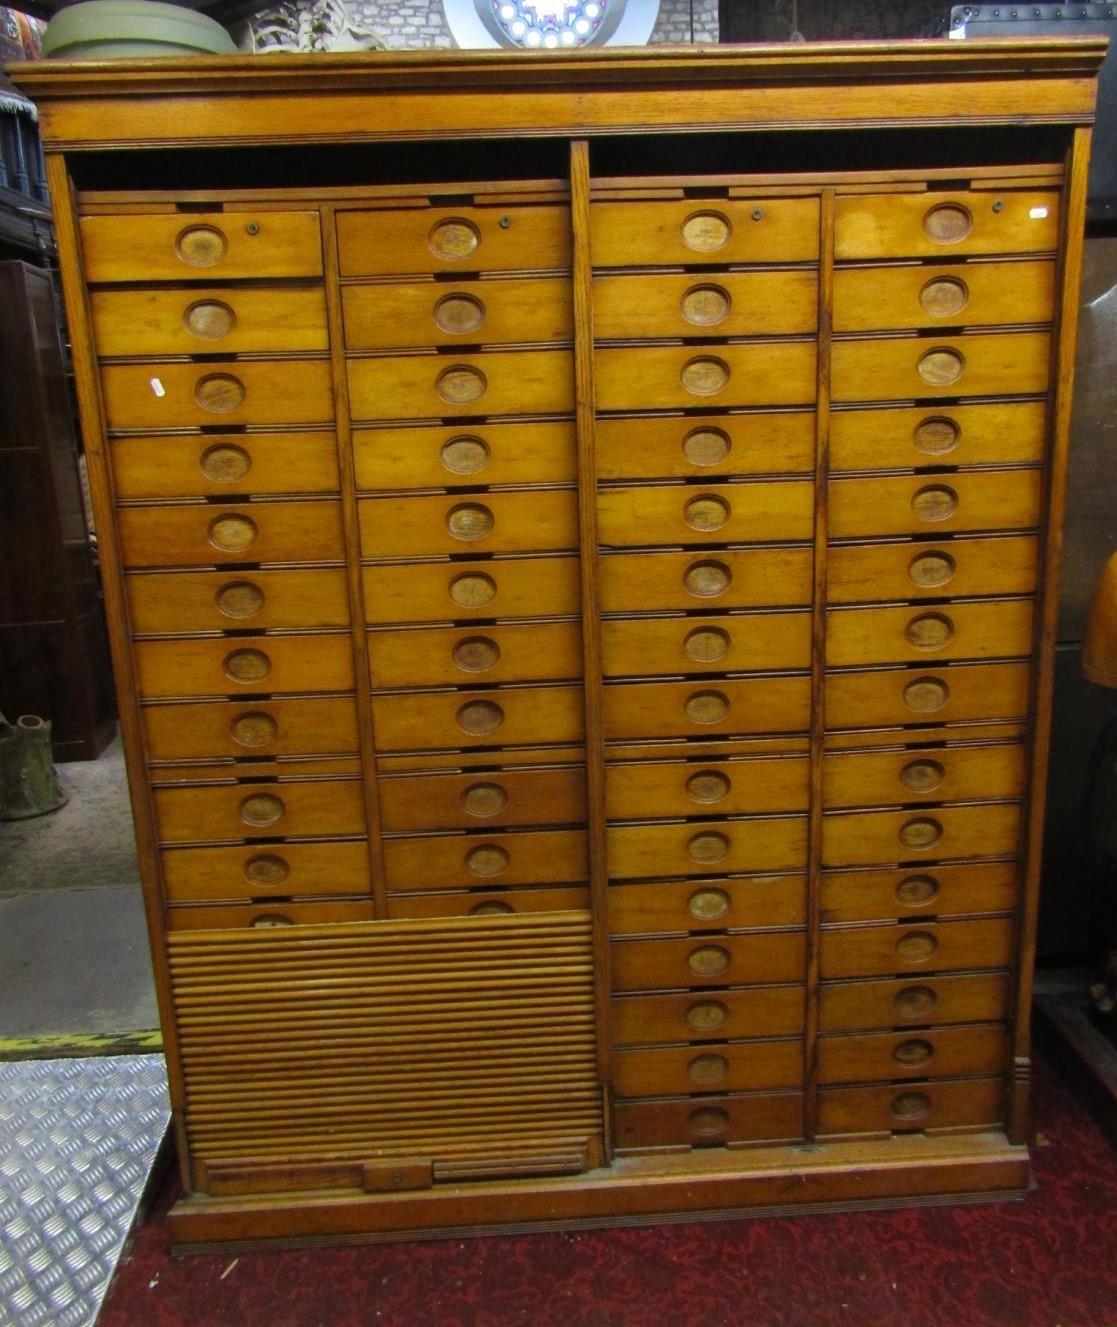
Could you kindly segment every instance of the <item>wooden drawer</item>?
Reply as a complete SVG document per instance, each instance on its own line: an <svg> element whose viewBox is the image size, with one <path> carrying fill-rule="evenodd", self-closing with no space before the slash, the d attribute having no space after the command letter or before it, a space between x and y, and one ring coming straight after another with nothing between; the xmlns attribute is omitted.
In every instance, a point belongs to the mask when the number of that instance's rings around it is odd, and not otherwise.
<svg viewBox="0 0 1117 1327"><path fill-rule="evenodd" d="M333 499L301 502L257 502L228 505L211 504L183 506L122 508L116 513L124 566L143 567L314 561L336 561L345 556L340 504Z"/></svg>
<svg viewBox="0 0 1117 1327"><path fill-rule="evenodd" d="M456 835L385 839L383 851L387 888L394 892L427 889L449 889L488 884L514 885L560 883L576 883L586 879L588 872L586 836L583 830L544 830L484 835Z"/></svg>
<svg viewBox="0 0 1117 1327"><path fill-rule="evenodd" d="M229 905L209 907L175 907L168 910L167 921L170 930L196 930L321 925L376 920L373 902L357 901L308 902L256 905Z"/></svg>
<svg viewBox="0 0 1117 1327"><path fill-rule="evenodd" d="M834 1136L914 1131L932 1133L942 1130L990 1128L1001 1123L1005 1115L1005 1085L1002 1077L974 1080L928 1082L908 1087L830 1088L819 1093L817 1128L820 1134Z"/></svg>
<svg viewBox="0 0 1117 1327"><path fill-rule="evenodd" d="M805 970L805 934L801 931L768 931L748 934L612 941L610 952L612 981L614 992L735 986L745 984L803 982Z"/></svg>
<svg viewBox="0 0 1117 1327"><path fill-rule="evenodd" d="M153 794L159 837L164 843L196 842L267 837L315 837L363 835L366 827L362 786L359 781L326 780L302 782L248 783L214 787L157 788Z"/></svg>
<svg viewBox="0 0 1117 1327"><path fill-rule="evenodd" d="M827 809L900 803L963 801L1023 797L1028 776L1024 749L1019 743L984 746L947 746L898 751L829 753L823 761L823 798Z"/></svg>
<svg viewBox="0 0 1117 1327"><path fill-rule="evenodd" d="M121 499L295 493L304 494L337 493L339 484L335 436L325 433L239 434L224 437L209 435L170 437L118 437L110 443L116 495Z"/></svg>
<svg viewBox="0 0 1117 1327"><path fill-rule="evenodd" d="M362 840L330 843L288 843L165 850L162 855L166 895L171 902L247 898L258 901L274 898L284 902L291 897L367 893L370 887L368 845Z"/></svg>
<svg viewBox="0 0 1117 1327"><path fill-rule="evenodd" d="M1014 861L968 865L936 866L932 868L829 872L823 874L821 890L821 920L830 923L925 916L1010 911L1017 905L1019 886L1019 870Z"/></svg>
<svg viewBox="0 0 1117 1327"><path fill-rule="evenodd" d="M814 473L815 419L813 412L789 411L780 413L712 416L702 418L668 417L601 418L596 421L596 462L599 479L689 478L721 474L745 474Z"/></svg>
<svg viewBox="0 0 1117 1327"><path fill-rule="evenodd" d="M599 562L600 599L602 612L619 613L647 611L744 608L809 605L812 591L812 549L805 548L765 548L700 552L613 553L604 555Z"/></svg>
<svg viewBox="0 0 1117 1327"><path fill-rule="evenodd" d="M373 687L389 688L432 685L579 679L583 668L580 623L572 621L474 627L416 628L369 633L370 667Z"/></svg>
<svg viewBox="0 0 1117 1327"><path fill-rule="evenodd" d="M409 895L393 895L389 897L387 914L390 919L409 918L416 919L467 916L483 916L566 911L587 911L590 907L589 887L533 887L505 889L471 889L467 892L443 892Z"/></svg>
<svg viewBox="0 0 1117 1327"><path fill-rule="evenodd" d="M761 341L747 344L719 344L713 347L669 346L602 348L595 352L595 395L598 410L643 410L659 408L801 405L813 402L816 394L816 347L812 341Z"/></svg>
<svg viewBox="0 0 1117 1327"><path fill-rule="evenodd" d="M330 363L325 359L216 363L103 364L101 368L102 396L109 429L179 429L191 426L268 425L307 425L331 422L334 412Z"/></svg>
<svg viewBox="0 0 1117 1327"><path fill-rule="evenodd" d="M321 241L318 214L314 212L237 212L86 216L79 220L84 271L88 282L210 281L243 278L312 277L322 275Z"/></svg>
<svg viewBox="0 0 1117 1327"><path fill-rule="evenodd" d="M825 1086L830 1084L991 1073L1004 1069L1007 1057L1008 1043L1005 1027L999 1024L931 1028L908 1031L824 1036L819 1040L818 1059L819 1083Z"/></svg>
<svg viewBox="0 0 1117 1327"><path fill-rule="evenodd" d="M477 427L413 426L405 428L359 429L353 434L358 489L383 490L486 484L573 483L577 474L576 441L572 421L534 421L514 424L484 423Z"/></svg>
<svg viewBox="0 0 1117 1327"><path fill-rule="evenodd" d="M502 748L530 744L582 742L583 736L583 698L581 685L509 688L498 691L452 692L400 695L377 695L372 698L378 751L435 750L462 746Z"/></svg>
<svg viewBox="0 0 1117 1327"><path fill-rule="evenodd" d="M456 281L343 286L342 295L346 345L349 350L389 349L427 346L516 344L570 340L574 332L570 281L563 278L524 278Z"/></svg>
<svg viewBox="0 0 1117 1327"><path fill-rule="evenodd" d="M238 701L145 706L142 712L149 760L178 760L256 756L284 756L357 752L359 744L355 702L352 697L309 697L297 700Z"/></svg>
<svg viewBox="0 0 1117 1327"><path fill-rule="evenodd" d="M830 666L853 666L869 663L921 662L925 660L999 658L1030 655L1033 643L1033 603L1031 599L989 600L971 604L953 603L940 606L854 608L831 610L826 614L826 659Z"/></svg>
<svg viewBox="0 0 1117 1327"><path fill-rule="evenodd" d="M908 924L842 928L823 931L821 939L821 976L826 979L883 975L901 975L924 971L936 973L974 969L1007 967L1014 962L1014 923L1010 917L959 921L933 922L921 921Z"/></svg>
<svg viewBox="0 0 1117 1327"><path fill-rule="evenodd" d="M520 551L558 551L578 548L577 495L573 490L543 490L469 495L364 498L359 503L362 556L372 558Z"/></svg>
<svg viewBox="0 0 1117 1327"><path fill-rule="evenodd" d="M829 813L823 821L823 860L826 867L925 860L948 860L1011 855L1019 846L1020 807L1012 802L974 806L875 812Z"/></svg>
<svg viewBox="0 0 1117 1327"><path fill-rule="evenodd" d="M708 1091L745 1091L800 1086L804 1075L802 1041L796 1038L718 1044L714 1046L667 1046L619 1050L614 1057L614 1089L620 1098L651 1097Z"/></svg>
<svg viewBox="0 0 1117 1327"><path fill-rule="evenodd" d="M94 341L99 356L204 355L208 354L329 351L324 290L320 288L230 288L225 286L182 290L154 289L95 291L89 295Z"/></svg>
<svg viewBox="0 0 1117 1327"><path fill-rule="evenodd" d="M305 692L309 690L334 691L352 690L354 682L351 642L348 635L307 635L213 639L151 640L136 643L135 654L140 696L148 698L233 695L240 692L264 695Z"/></svg>
<svg viewBox="0 0 1117 1327"><path fill-rule="evenodd" d="M465 271L478 272L560 269L569 266L571 243L569 210L565 204L519 206L502 204L489 206L420 207L408 209L372 209L339 212L337 222L340 269L343 276Z"/></svg>
<svg viewBox="0 0 1117 1327"><path fill-rule="evenodd" d="M778 198L741 200L618 202L593 202L590 211L592 260L595 266L612 267L809 261L817 258L819 250L819 201L815 198Z"/></svg>
<svg viewBox="0 0 1117 1327"><path fill-rule="evenodd" d="M614 1043L619 1046L716 1039L801 1035L804 1029L806 997L803 985L775 985L720 991L715 994L700 991L670 994L620 996L611 1000L611 1024Z"/></svg>
<svg viewBox="0 0 1117 1327"><path fill-rule="evenodd" d="M818 317L818 280L816 271L762 271L719 273L708 277L692 274L629 274L593 277L593 331L597 340L696 337L736 337L816 332Z"/></svg>
<svg viewBox="0 0 1117 1327"><path fill-rule="evenodd" d="M514 826L575 823L585 820L585 770L579 766L544 767L460 773L414 774L380 778L378 784L382 827L388 832L457 828L482 829L492 826Z"/></svg>
<svg viewBox="0 0 1117 1327"><path fill-rule="evenodd" d="M1044 459L1046 439L1046 407L1043 401L1016 402L998 401L978 405L952 404L941 407L896 407L836 410L830 415L831 473L883 469L911 468L941 465L1035 464Z"/></svg>
<svg viewBox="0 0 1117 1327"><path fill-rule="evenodd" d="M609 889L609 926L613 935L649 935L670 932L800 926L805 924L805 878L799 874L725 879L671 881L666 883L617 885Z"/></svg>
<svg viewBox="0 0 1117 1327"><path fill-rule="evenodd" d="M876 331L942 327L972 327L1050 322L1054 311L1054 262L1048 261L974 262L949 265L838 269L833 276L834 332Z"/></svg>
<svg viewBox="0 0 1117 1327"><path fill-rule="evenodd" d="M603 691L603 725L606 740L653 737L736 735L765 732L790 733L805 731L809 724L810 679L806 677L764 676L753 678L717 678L708 682L661 682L608 684Z"/></svg>
<svg viewBox="0 0 1117 1327"><path fill-rule="evenodd" d="M713 483L700 487L676 484L602 489L598 496L598 537L603 546L625 546L810 540L814 533L814 485L804 480L739 483Z"/></svg>
<svg viewBox="0 0 1117 1327"><path fill-rule="evenodd" d="M697 618L651 618L607 619L601 623L603 674L615 677L665 674L810 668L811 658L811 616L804 611Z"/></svg>
<svg viewBox="0 0 1117 1327"><path fill-rule="evenodd" d="M305 569L298 571L197 572L177 573L132 573L126 578L132 630L140 634L222 630L244 628L335 627L349 625L349 606L346 578L343 569Z"/></svg>
<svg viewBox="0 0 1117 1327"><path fill-rule="evenodd" d="M904 669L828 674L826 680L826 726L828 730L901 724L944 724L975 719L1021 718L1027 715L1030 705L1029 668L1026 663L953 665L926 672Z"/></svg>
<svg viewBox="0 0 1117 1327"><path fill-rule="evenodd" d="M1050 367L1050 337L1047 332L953 335L938 341L921 338L837 341L832 345L832 389L834 401L912 400L1039 393L1047 390Z"/></svg>
<svg viewBox="0 0 1117 1327"><path fill-rule="evenodd" d="M955 192L921 192L909 194L849 195L836 199L835 226L835 257L840 260L903 257L942 257L1049 252L1057 249L1059 236L1059 193L1051 191L961 191Z"/></svg>
<svg viewBox="0 0 1117 1327"><path fill-rule="evenodd" d="M634 1101L617 1103L614 1110L613 1137L619 1154L631 1150L732 1145L736 1144L789 1141L803 1137L802 1095L795 1092L783 1092L656 1101Z"/></svg>
<svg viewBox="0 0 1117 1327"><path fill-rule="evenodd" d="M649 878L694 874L797 870L805 867L807 852L806 817L782 817L752 820L722 820L699 823L660 823L608 828L606 834L609 874L615 880Z"/></svg>
<svg viewBox="0 0 1117 1327"><path fill-rule="evenodd" d="M569 350L498 351L450 356L434 355L389 356L349 360L348 373L351 417L355 420L387 420L474 416L565 413L573 410L573 356Z"/></svg>
<svg viewBox="0 0 1117 1327"><path fill-rule="evenodd" d="M726 815L807 810L809 797L808 784L809 760L803 755L702 760L628 761L608 764L605 769L606 809L610 820L646 819L650 809L662 816Z"/></svg>
<svg viewBox="0 0 1117 1327"><path fill-rule="evenodd" d="M363 571L364 597L369 623L414 622L527 617L543 614L560 616L580 613L581 597L579 560L575 555L466 561L366 567Z"/></svg>
<svg viewBox="0 0 1117 1327"><path fill-rule="evenodd" d="M927 541L864 545L836 545L828 550L827 597L830 604L902 599L1033 593L1037 584L1038 545L1035 536L1002 536L985 538L963 538L935 542Z"/></svg>
<svg viewBox="0 0 1117 1327"><path fill-rule="evenodd" d="M878 978L868 981L829 983L821 988L820 1025L823 1032L879 1028L886 1029L932 1023L996 1022L1007 1018L1012 992L1011 978L1007 972L931 977L917 981Z"/></svg>

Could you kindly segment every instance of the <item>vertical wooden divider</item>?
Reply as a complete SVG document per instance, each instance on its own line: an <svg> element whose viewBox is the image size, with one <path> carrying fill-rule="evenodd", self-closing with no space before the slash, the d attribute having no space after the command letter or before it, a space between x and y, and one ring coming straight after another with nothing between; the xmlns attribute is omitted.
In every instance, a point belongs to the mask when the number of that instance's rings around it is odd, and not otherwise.
<svg viewBox="0 0 1117 1327"><path fill-rule="evenodd" d="M825 729L826 619L827 577L830 384L831 365L835 190L823 189L820 198L816 404L816 439L814 481L814 547L812 604L812 655L810 751L810 796L806 920L807 924L804 1057L804 1138L815 1137L817 1117L817 1053L820 988L820 903L823 842L823 764Z"/></svg>
<svg viewBox="0 0 1117 1327"><path fill-rule="evenodd" d="M1032 988L1042 862L1057 630L1068 451L1073 393L1081 271L1085 234L1088 174L1092 129L1076 128L1069 153L1062 205L1063 242L1056 288L1061 292L1053 345L1048 408L1049 447L1046 474L1045 528L1039 544L1045 549L1032 688L1032 731L1030 765L1030 803L1022 834L1023 895L1019 906L1015 958L1015 997L1013 1003L1006 1131L1010 1141L1021 1145L1027 1142Z"/></svg>
<svg viewBox="0 0 1117 1327"><path fill-rule="evenodd" d="M180 1174L187 1192L194 1187L189 1164L189 1148L182 1115L185 1097L169 971L164 914L162 864L147 765L146 741L133 655L130 615L115 520L116 500L91 319L82 267L82 250L77 208L65 159L61 153L47 153L45 163L60 258L60 272L71 343L75 383L101 567L101 577L126 770L163 1040Z"/></svg>
<svg viewBox="0 0 1117 1327"><path fill-rule="evenodd" d="M595 440L594 345L590 235L590 192L589 147L585 139L572 141L570 162L575 385L584 696L588 850L594 947L597 1059L599 1078L606 1090L605 1115L606 1157L612 1154L607 1089L611 1086L610 977L603 720L603 697L598 577L597 495Z"/></svg>
<svg viewBox="0 0 1117 1327"><path fill-rule="evenodd" d="M326 205L321 210L324 279L329 335L341 501L355 681L355 692L361 760L371 886L376 918L387 917L387 896L383 858L374 725L371 698L372 679L369 664L368 634L363 594L360 535L341 296L334 207Z"/></svg>

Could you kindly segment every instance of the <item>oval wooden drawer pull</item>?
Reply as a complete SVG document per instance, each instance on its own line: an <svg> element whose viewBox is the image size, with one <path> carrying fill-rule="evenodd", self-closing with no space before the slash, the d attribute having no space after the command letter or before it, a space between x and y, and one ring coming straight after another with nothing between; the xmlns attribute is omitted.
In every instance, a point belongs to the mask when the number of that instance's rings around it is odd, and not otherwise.
<svg viewBox="0 0 1117 1327"><path fill-rule="evenodd" d="M266 827L276 824L286 813L286 805L280 797L269 793L256 793L248 796L241 801L239 809L241 819L247 825L255 827Z"/></svg>
<svg viewBox="0 0 1117 1327"><path fill-rule="evenodd" d="M925 1092L904 1092L895 1096L891 1104L891 1112L894 1118L906 1124L914 1123L927 1118L931 1114L932 1104L930 1097Z"/></svg>
<svg viewBox="0 0 1117 1327"><path fill-rule="evenodd" d="M223 301L213 300L201 300L190 304L184 311L183 322L188 331L199 340L214 341L221 340L235 329L237 322L237 316L235 310Z"/></svg>
<svg viewBox="0 0 1117 1327"><path fill-rule="evenodd" d="M468 701L457 710L456 722L462 730L472 735L486 735L500 729L505 717L502 707L494 702L483 700Z"/></svg>
<svg viewBox="0 0 1117 1327"><path fill-rule="evenodd" d="M685 1015L685 1021L692 1030L698 1032L712 1032L722 1027L728 1016L728 1009L722 1002L714 1000L699 1000L688 1006Z"/></svg>
<svg viewBox="0 0 1117 1327"><path fill-rule="evenodd" d="M924 285L919 294L920 305L929 316L937 318L948 318L961 313L969 301L969 289L962 279L951 276L933 278Z"/></svg>
<svg viewBox="0 0 1117 1327"><path fill-rule="evenodd" d="M906 962L917 963L925 962L933 956L939 947L939 943L935 935L926 931L914 931L903 934L898 940L895 947L897 955Z"/></svg>
<svg viewBox="0 0 1117 1327"><path fill-rule="evenodd" d="M927 651L939 649L949 643L955 634L955 626L953 620L945 613L920 613L909 621L905 629L906 640L916 649Z"/></svg>
<svg viewBox="0 0 1117 1327"><path fill-rule="evenodd" d="M724 593L732 581L732 572L728 566L718 561L704 560L691 563L684 573L683 581L687 591L696 596L706 598L716 597Z"/></svg>
<svg viewBox="0 0 1117 1327"><path fill-rule="evenodd" d="M900 772L899 779L904 788L912 792L925 793L933 790L941 784L945 775L944 767L934 760L914 760L905 765Z"/></svg>
<svg viewBox="0 0 1117 1327"><path fill-rule="evenodd" d="M247 880L256 887L277 888L286 883L290 874L290 866L287 860L278 854L260 854L249 859L244 865L243 872Z"/></svg>
<svg viewBox="0 0 1117 1327"><path fill-rule="evenodd" d="M215 483L233 483L247 475L252 466L252 458L244 448L232 443L217 443L206 449L199 458L199 466L204 476Z"/></svg>
<svg viewBox="0 0 1117 1327"><path fill-rule="evenodd" d="M237 409L245 402L247 390L243 381L234 375L224 373L208 374L197 382L194 389L194 400L199 407L211 413L228 413Z"/></svg>
<svg viewBox="0 0 1117 1327"><path fill-rule="evenodd" d="M466 405L477 401L484 395L488 387L487 378L482 371L470 365L451 365L437 376L435 387L438 394L443 401L452 405Z"/></svg>
<svg viewBox="0 0 1117 1327"><path fill-rule="evenodd" d="M700 356L687 361L682 368L680 376L683 386L694 395L711 396L723 391L730 379L730 368L726 362L714 356Z"/></svg>
<svg viewBox="0 0 1117 1327"><path fill-rule="evenodd" d="M916 365L917 372L922 380L929 385L935 387L948 386L958 381L965 369L965 359L961 353L950 347L936 347L922 354Z"/></svg>
<svg viewBox="0 0 1117 1327"><path fill-rule="evenodd" d="M721 918L728 912L731 902L729 894L720 888L708 887L696 891L688 898L687 909L691 916L697 920L712 921Z"/></svg>
<svg viewBox="0 0 1117 1327"><path fill-rule="evenodd" d="M934 242L945 245L959 243L968 237L972 229L973 218L968 208L959 203L947 202L934 205L923 217L923 229L926 236Z"/></svg>
<svg viewBox="0 0 1117 1327"><path fill-rule="evenodd" d="M707 1053L697 1056L689 1062L687 1069L689 1081L695 1085L710 1086L721 1083L729 1072L729 1062L725 1056Z"/></svg>
<svg viewBox="0 0 1117 1327"><path fill-rule="evenodd" d="M951 452L958 444L961 437L961 429L958 423L948 416L930 416L920 421L914 430L913 441L916 449L928 455L941 455Z"/></svg>
<svg viewBox="0 0 1117 1327"><path fill-rule="evenodd" d="M428 247L435 256L446 261L459 261L467 257L477 249L481 242L480 231L468 219L451 217L440 220L431 230L428 236Z"/></svg>
<svg viewBox="0 0 1117 1327"><path fill-rule="evenodd" d="M265 595L258 585L249 581L232 581L218 588L214 597L215 605L224 616L235 619L245 619L256 615L265 605Z"/></svg>
<svg viewBox="0 0 1117 1327"><path fill-rule="evenodd" d="M704 977L712 977L722 975L729 967L733 957L727 949L719 945L703 945L691 951L687 958L687 965L694 974Z"/></svg>
<svg viewBox="0 0 1117 1327"><path fill-rule="evenodd" d="M483 301L471 295L457 292L439 298L433 307L433 318L436 325L441 331L451 335L465 335L477 331L484 323L486 312Z"/></svg>
<svg viewBox="0 0 1117 1327"><path fill-rule="evenodd" d="M937 845L943 836L943 825L937 820L930 817L921 817L905 822L899 832L899 838L903 847L913 850L926 851Z"/></svg>
<svg viewBox="0 0 1117 1327"><path fill-rule="evenodd" d="M727 501L715 494L700 494L686 502L683 513L684 520L689 527L700 532L709 532L719 529L726 524L731 515L731 507Z"/></svg>
<svg viewBox="0 0 1117 1327"><path fill-rule="evenodd" d="M515 913L515 907L506 901L489 899L470 907L468 915L473 916L504 915Z"/></svg>
<svg viewBox="0 0 1117 1327"><path fill-rule="evenodd" d="M454 644L452 651L453 662L462 671L474 673L487 671L497 664L501 656L500 647L493 639L483 636L472 636L463 638Z"/></svg>
<svg viewBox="0 0 1117 1327"><path fill-rule="evenodd" d="M223 666L226 676L235 681L243 683L257 682L266 677L271 670L271 658L263 651L252 648L242 648L231 652L224 657Z"/></svg>
<svg viewBox="0 0 1117 1327"><path fill-rule="evenodd" d="M730 634L722 628L703 627L692 631L683 640L683 651L687 657L697 662L707 663L722 659L728 652L732 643Z"/></svg>
<svg viewBox="0 0 1117 1327"><path fill-rule="evenodd" d="M732 786L731 779L719 770L699 770L687 778L685 787L687 795L692 801L706 805L715 803L724 799L730 791Z"/></svg>
<svg viewBox="0 0 1117 1327"><path fill-rule="evenodd" d="M946 552L935 550L921 553L912 560L908 569L909 579L916 585L922 588L937 588L946 584L955 576L956 566L954 558Z"/></svg>
<svg viewBox="0 0 1117 1327"><path fill-rule="evenodd" d="M510 862L509 853L499 844L481 844L469 850L465 855L464 862L466 867L473 875L484 878L497 876L506 870Z"/></svg>
<svg viewBox="0 0 1117 1327"><path fill-rule="evenodd" d="M957 492L946 485L937 484L925 486L916 491L911 500L911 510L921 521L936 522L950 519L958 510L959 500Z"/></svg>
<svg viewBox="0 0 1117 1327"><path fill-rule="evenodd" d="M936 677L927 676L915 679L904 687L903 699L906 706L913 711L921 713L929 713L941 709L946 703L949 697L949 689L945 681Z"/></svg>
<svg viewBox="0 0 1117 1327"><path fill-rule="evenodd" d="M721 722L729 713L731 704L727 696L718 691L700 691L691 694L684 702L684 710L688 718L694 723L706 725Z"/></svg>
<svg viewBox="0 0 1117 1327"><path fill-rule="evenodd" d="M688 1116L687 1125L691 1137L697 1140L712 1140L720 1138L727 1132L730 1122L729 1113L721 1107L701 1107L691 1111Z"/></svg>
<svg viewBox="0 0 1117 1327"><path fill-rule="evenodd" d="M932 987L923 985L906 986L896 993L893 1000L893 1007L895 1015L906 1020L925 1019L932 1014L938 1003L938 996Z"/></svg>
<svg viewBox="0 0 1117 1327"><path fill-rule="evenodd" d="M711 253L723 248L728 242L732 233L732 225L728 218L719 213L711 211L702 211L689 215L681 224L681 235L684 246L697 253Z"/></svg>
<svg viewBox="0 0 1117 1327"><path fill-rule="evenodd" d="M252 748L264 746L275 740L278 734L278 724L272 716L264 712L251 711L235 716L230 725L230 732L234 741L239 745Z"/></svg>
<svg viewBox="0 0 1117 1327"><path fill-rule="evenodd" d="M727 836L717 831L702 831L691 838L687 844L687 853L692 861L702 864L711 864L722 860L729 855L731 844Z"/></svg>
<svg viewBox="0 0 1117 1327"><path fill-rule="evenodd" d="M482 438L471 435L462 435L449 440L442 446L440 454L442 465L450 472L460 475L470 475L478 473L487 467L491 459L491 451L488 445Z"/></svg>
<svg viewBox="0 0 1117 1327"><path fill-rule="evenodd" d="M697 326L713 326L723 321L729 314L732 302L728 291L716 284L699 284L687 290L681 301L681 311L685 320Z"/></svg>
<svg viewBox="0 0 1117 1327"><path fill-rule="evenodd" d="M448 595L453 602L462 607L475 608L483 606L491 601L496 595L498 586L494 578L484 573L471 573L455 576L448 587Z"/></svg>
<svg viewBox="0 0 1117 1327"><path fill-rule="evenodd" d="M285 915L277 913L267 913L254 916L249 925L256 929L285 927L294 925L293 919Z"/></svg>
<svg viewBox="0 0 1117 1327"><path fill-rule="evenodd" d="M493 530L495 519L490 508L481 503L462 503L452 508L446 516L446 528L452 536L463 541L473 541L483 538Z"/></svg>
<svg viewBox="0 0 1117 1327"><path fill-rule="evenodd" d="M731 450L732 443L728 435L720 429L712 428L699 428L693 430L685 436L681 445L685 457L693 465L706 468L716 466L726 460Z"/></svg>
<svg viewBox="0 0 1117 1327"><path fill-rule="evenodd" d="M227 252L228 242L224 233L216 227L209 225L195 225L184 228L177 236L174 243L175 252L181 261L191 267L212 267L219 263Z"/></svg>
<svg viewBox="0 0 1117 1327"><path fill-rule="evenodd" d="M919 874L906 876L898 882L895 891L896 901L906 907L917 907L933 901L939 893L940 885L938 879L931 875Z"/></svg>
<svg viewBox="0 0 1117 1327"><path fill-rule="evenodd" d="M478 782L469 786L461 793L460 801L467 814L479 818L489 818L500 813L508 803L508 793L501 784L494 782Z"/></svg>
<svg viewBox="0 0 1117 1327"><path fill-rule="evenodd" d="M208 540L211 545L223 552L232 553L242 552L253 544L258 537L259 531L255 521L239 512L217 516L210 524L208 530Z"/></svg>
<svg viewBox="0 0 1117 1327"><path fill-rule="evenodd" d="M912 1038L902 1042L895 1046L892 1052L892 1057L895 1062L905 1067L915 1067L924 1065L930 1062L934 1057L935 1052L933 1044L923 1038Z"/></svg>

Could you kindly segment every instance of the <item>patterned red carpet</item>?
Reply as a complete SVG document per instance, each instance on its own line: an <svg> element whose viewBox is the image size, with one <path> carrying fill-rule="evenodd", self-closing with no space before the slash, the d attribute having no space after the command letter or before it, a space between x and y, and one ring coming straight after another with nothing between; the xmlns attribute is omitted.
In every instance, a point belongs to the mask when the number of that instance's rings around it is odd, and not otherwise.
<svg viewBox="0 0 1117 1327"><path fill-rule="evenodd" d="M161 1218L173 1195L167 1192L119 1271L98 1327L206 1327L210 1324L273 1327L659 1327L1117 1327L1117 1158L1077 1101L1040 1065L1035 1092L1037 1190L1025 1202L533 1236L171 1260Z"/></svg>

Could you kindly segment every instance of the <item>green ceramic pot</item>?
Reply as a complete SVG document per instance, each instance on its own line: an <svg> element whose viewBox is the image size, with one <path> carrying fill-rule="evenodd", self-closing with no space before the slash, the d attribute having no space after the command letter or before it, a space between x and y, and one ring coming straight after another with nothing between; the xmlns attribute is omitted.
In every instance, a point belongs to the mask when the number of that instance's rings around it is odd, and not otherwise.
<svg viewBox="0 0 1117 1327"><path fill-rule="evenodd" d="M90 60L236 53L236 47L226 30L214 20L188 9L154 0L84 0L58 12L49 22L43 38L44 56L71 60Z"/></svg>

